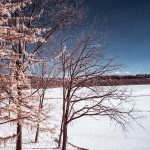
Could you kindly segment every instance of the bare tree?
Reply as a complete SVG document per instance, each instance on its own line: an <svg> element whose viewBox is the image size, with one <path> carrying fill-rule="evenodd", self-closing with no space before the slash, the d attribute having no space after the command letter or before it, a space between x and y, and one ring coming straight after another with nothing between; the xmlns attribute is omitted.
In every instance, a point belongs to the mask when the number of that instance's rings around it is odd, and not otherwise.
<svg viewBox="0 0 150 150"><path fill-rule="evenodd" d="M113 59L106 59L104 55L105 36L98 36L95 28L93 25L86 33L82 34L75 38L69 38L69 42L65 39L61 44L64 48L60 62L61 64L61 70L62 72L60 76L62 77L63 95L62 114L62 118L60 134L59 139L59 148L62 142L62 150L66 150L67 148L68 125L73 121L82 117L89 116L99 116L103 117L104 116L109 117L111 121L114 121L120 125L125 129L126 126L129 125L132 119L135 120L136 116L134 113L134 105L131 99L129 98L130 94L127 94L125 89L121 89L116 86L101 86L97 87L95 78L102 76L108 75L121 66L113 64ZM68 42L71 46L67 47Z"/></svg>
<svg viewBox="0 0 150 150"><path fill-rule="evenodd" d="M49 106L47 107L50 107L48 110L50 113L50 109L51 107L48 105L48 101L45 96L46 92L47 89L51 87L55 87L55 82L58 72L55 72L54 69L56 64L53 61L53 64L49 61L43 63L38 65L38 73L37 77L35 77L36 82L33 88L40 89L37 92L37 93L39 97L39 109L38 107L39 115L43 109L45 104ZM40 131L40 126L42 126L39 118L39 122L37 122L36 132L35 139L35 143L38 142L39 135ZM51 57L51 61L53 60Z"/></svg>

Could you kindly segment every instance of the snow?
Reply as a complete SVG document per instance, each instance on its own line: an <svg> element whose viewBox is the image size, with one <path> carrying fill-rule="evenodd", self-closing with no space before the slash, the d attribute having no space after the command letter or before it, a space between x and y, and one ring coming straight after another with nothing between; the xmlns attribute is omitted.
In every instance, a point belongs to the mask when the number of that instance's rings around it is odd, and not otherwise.
<svg viewBox="0 0 150 150"><path fill-rule="evenodd" d="M150 150L150 130L149 126L150 122L150 85L136 85L132 86L128 86L129 90L132 90L132 94L135 100L137 108L144 112L141 115L145 116L137 121L144 127L141 127L135 123L133 123L132 128L130 128L126 131L122 131L117 125L111 124L108 118L92 119L94 118L83 118L74 122L74 124L70 127L69 132L69 141L74 144L83 147L87 148L91 150Z"/></svg>
<svg viewBox="0 0 150 150"><path fill-rule="evenodd" d="M150 122L150 85L134 85L130 86L127 86L128 90L132 90L132 95L136 103L136 107L142 111L141 115L145 116L137 121L144 127L142 127L135 123L132 124L132 128L128 128L125 132L119 126L115 124L110 122L108 118L93 118L87 117L76 120L69 126L69 130L68 141L73 144L78 146L86 148L90 150L150 150L150 130L149 126ZM24 139L28 139L23 143L23 149L35 149L39 150L45 148L52 148L56 146L54 142L51 141L56 137L57 133L53 135L50 133L40 133L40 143L36 144L30 143L29 145L28 142L34 139L35 132L31 130L34 134L28 133L26 128L24 134ZM59 124L60 118L61 107L62 89L60 88L56 88L47 90L46 96L56 109L51 113L56 116L54 120L55 124ZM12 142L8 143L4 146L5 145L0 145L0 150L15 150L15 141ZM8 127L6 128L0 126L0 136L3 131L6 135L13 131L13 127L11 128ZM71 150L71 148L67 149Z"/></svg>

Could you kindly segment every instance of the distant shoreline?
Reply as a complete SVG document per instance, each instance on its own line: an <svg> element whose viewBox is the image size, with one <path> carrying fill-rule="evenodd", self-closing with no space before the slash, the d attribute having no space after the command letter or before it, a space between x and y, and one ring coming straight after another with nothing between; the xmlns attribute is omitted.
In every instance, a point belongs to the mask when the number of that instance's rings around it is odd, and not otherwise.
<svg viewBox="0 0 150 150"><path fill-rule="evenodd" d="M106 76L99 76L87 78L86 83L85 81L82 85L81 83L80 86L111 86L128 85L135 85L150 84L150 75L108 75ZM63 83L63 80L60 78L42 78L31 76L33 77L29 77L30 81L31 79L31 84L32 88L41 88L48 87L46 88L58 87L62 87ZM74 84L78 83L80 80L84 80L83 78L81 79L76 79L74 80ZM69 79L66 78L65 80L66 86L68 81L69 83Z"/></svg>

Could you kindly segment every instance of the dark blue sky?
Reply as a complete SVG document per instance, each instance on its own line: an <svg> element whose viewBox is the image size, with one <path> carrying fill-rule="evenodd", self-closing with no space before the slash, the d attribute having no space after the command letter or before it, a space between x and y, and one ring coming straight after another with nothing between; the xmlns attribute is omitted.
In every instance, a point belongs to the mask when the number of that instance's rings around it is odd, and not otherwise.
<svg viewBox="0 0 150 150"><path fill-rule="evenodd" d="M124 64L126 67L122 69L122 72L129 72L133 74L142 73L150 73L150 0L85 0L85 4L87 5L88 9L88 16L91 20L95 15L101 21L102 21L106 20L106 24L109 35L109 41L110 43L107 49L109 55L117 55L119 56L119 60L118 60L120 64Z"/></svg>

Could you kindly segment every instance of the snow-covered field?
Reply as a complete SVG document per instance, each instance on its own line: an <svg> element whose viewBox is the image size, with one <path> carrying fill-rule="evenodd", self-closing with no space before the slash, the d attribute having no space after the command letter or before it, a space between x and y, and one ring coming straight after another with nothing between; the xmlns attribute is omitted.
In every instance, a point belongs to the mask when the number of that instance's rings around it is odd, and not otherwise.
<svg viewBox="0 0 150 150"><path fill-rule="evenodd" d="M132 128L128 128L128 130L124 132L123 130L116 125L110 122L108 118L101 118L97 119L91 118L82 118L73 122L70 126L69 128L69 132L68 141L73 144L78 146L86 148L90 150L150 150L150 85L136 85L132 86L126 86L130 89L128 90L133 90L132 95L136 103L136 107L143 111L142 115L145 116L141 119L137 121L143 126L143 128L134 123L133 124ZM23 145L23 149L28 149L41 150L44 148L48 149L52 148L55 144L52 143L48 140L52 139L50 133L46 134L41 134L40 139L43 142L39 144L31 144L24 143ZM61 98L62 90L61 88L57 88L48 91L46 96L51 98L54 103L54 107L55 105L55 101L57 101L57 109L60 109L61 105ZM15 144L10 143L10 145L8 144L4 145L0 145L0 150L14 150ZM5 130L6 133L9 133L13 128L14 127L5 129L7 128L2 129L0 126L0 132ZM54 115L56 119L55 122L59 122L59 118L60 114L55 114L56 112L55 111L53 115ZM25 136L29 139L33 139L33 135L29 136L29 135Z"/></svg>
<svg viewBox="0 0 150 150"><path fill-rule="evenodd" d="M137 85L133 86L128 86L128 88L132 90L132 95L135 96L134 98L136 102L137 107L144 112L141 114L145 117L137 121L143 126L143 128L134 123L133 124L132 128L129 128L126 132L122 131L122 129L117 126L113 124L110 124L109 120L106 118L102 118L97 120L90 118L83 118L79 120L74 122L74 124L70 127L69 134L69 141L74 144L83 147L87 148L91 150L150 150L150 85Z"/></svg>

